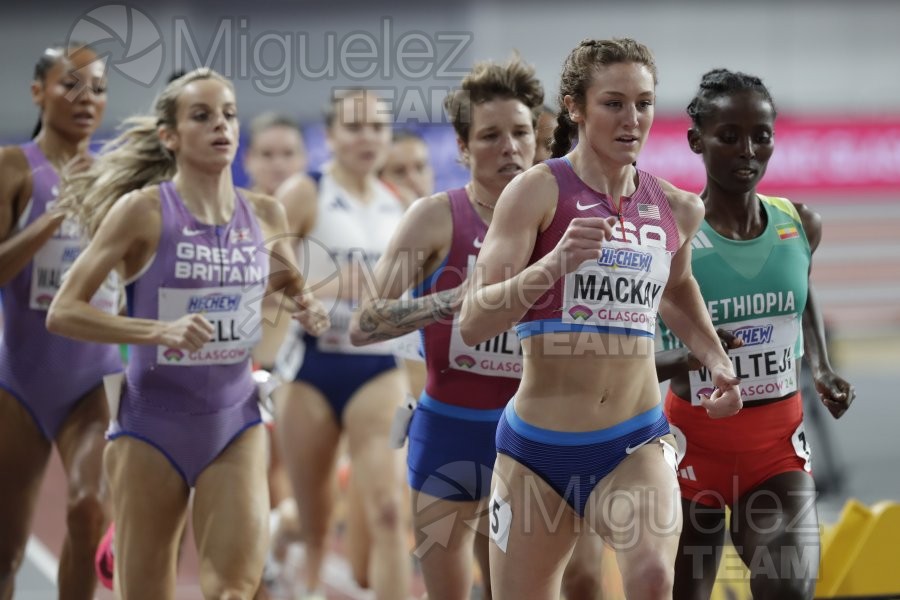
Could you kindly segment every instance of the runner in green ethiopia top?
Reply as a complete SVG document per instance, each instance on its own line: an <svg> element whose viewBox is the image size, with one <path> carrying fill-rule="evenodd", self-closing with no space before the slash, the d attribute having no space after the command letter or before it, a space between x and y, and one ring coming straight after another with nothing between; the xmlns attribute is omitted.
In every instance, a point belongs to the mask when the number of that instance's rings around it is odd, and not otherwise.
<svg viewBox="0 0 900 600"><path fill-rule="evenodd" d="M792 203L784 199L758 195L767 223L761 235L753 239L737 240L723 237L705 220L692 241L692 268L715 326L724 327L743 344L730 353L737 375L743 379L741 388L745 404L781 398L798 390L796 363L802 355L801 318L806 305L811 251L799 214ZM690 371L690 400L698 405L698 394L709 394L713 385L705 368ZM683 344L660 322L660 336L664 349L672 349Z"/></svg>
<svg viewBox="0 0 900 600"><path fill-rule="evenodd" d="M754 598L812 598L820 558L814 487L798 386L799 359L805 348L821 400L837 419L853 402L853 388L832 371L825 348L822 321L809 287L810 259L821 238L820 218L806 207L781 198L762 196L756 190L774 150L775 106L760 78L719 69L706 73L688 110L693 123L688 136L691 150L703 158L708 181L701 195L706 207L705 220L692 241L691 265L712 321L729 347L735 374L739 377L744 409L730 418L712 421L698 400L712 392L709 374L697 367L662 323L660 336L669 351L658 355L659 370L674 373L664 408L679 447L677 471L682 496L683 524L675 571L674 598L709 598L716 575L725 529L725 506L731 507L730 536L742 559L751 568L751 590Z"/></svg>

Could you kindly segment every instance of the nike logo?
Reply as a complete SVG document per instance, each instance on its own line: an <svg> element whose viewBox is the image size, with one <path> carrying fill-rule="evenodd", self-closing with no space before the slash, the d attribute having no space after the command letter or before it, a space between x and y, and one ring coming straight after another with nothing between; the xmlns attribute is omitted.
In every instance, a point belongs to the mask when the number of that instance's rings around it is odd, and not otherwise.
<svg viewBox="0 0 900 600"><path fill-rule="evenodd" d="M635 446L630 446L626 447L625 452L629 456L640 448L656 438L651 438L646 440Z"/></svg>
<svg viewBox="0 0 900 600"><path fill-rule="evenodd" d="M581 211L587 210L595 207L600 205L601 203L600 202L592 204L586 205L582 205L580 201L580 199L576 204L576 208Z"/></svg>
<svg viewBox="0 0 900 600"><path fill-rule="evenodd" d="M182 234L187 237L191 237L202 234L203 232L202 230L198 230L192 229L185 225L182 230Z"/></svg>
<svg viewBox="0 0 900 600"><path fill-rule="evenodd" d="M476 248L481 248L483 243L483 241L477 237L476 237L473 242L473 246Z"/></svg>

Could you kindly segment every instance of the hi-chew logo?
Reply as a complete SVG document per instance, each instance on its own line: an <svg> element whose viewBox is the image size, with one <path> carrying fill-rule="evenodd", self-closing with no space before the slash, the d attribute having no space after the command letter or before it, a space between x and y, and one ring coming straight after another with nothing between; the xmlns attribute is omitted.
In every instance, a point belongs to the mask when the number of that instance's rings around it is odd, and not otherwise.
<svg viewBox="0 0 900 600"><path fill-rule="evenodd" d="M240 304L241 296L237 294L233 294L212 293L202 296L193 296L189 298L187 309L188 313L202 313L231 312L236 311Z"/></svg>
<svg viewBox="0 0 900 600"><path fill-rule="evenodd" d="M732 334L743 341L743 347L767 344L771 343L774 331L774 326L770 324L768 325L763 325L747 326L741 327L733 331Z"/></svg>
<svg viewBox="0 0 900 600"><path fill-rule="evenodd" d="M598 260L598 265L619 268L645 271L649 272L652 261L652 254L641 252L626 248L613 248L603 247L601 256Z"/></svg>

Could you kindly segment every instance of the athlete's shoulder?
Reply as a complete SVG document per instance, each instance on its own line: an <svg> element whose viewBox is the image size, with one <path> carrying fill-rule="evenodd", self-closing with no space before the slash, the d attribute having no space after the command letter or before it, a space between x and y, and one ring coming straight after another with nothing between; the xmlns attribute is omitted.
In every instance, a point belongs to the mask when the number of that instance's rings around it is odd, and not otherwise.
<svg viewBox="0 0 900 600"><path fill-rule="evenodd" d="M655 180L665 195L676 218L680 222L684 219L698 227L705 214L705 208L702 200L698 195L679 188L667 181L658 177L653 176Z"/></svg>
<svg viewBox="0 0 900 600"><path fill-rule="evenodd" d="M544 203L555 205L559 189L556 178L548 166L542 162L515 176L504 189L499 199L502 203L506 198L506 202L524 200L537 205Z"/></svg>
<svg viewBox="0 0 900 600"><path fill-rule="evenodd" d="M314 198L318 195L318 181L306 173L297 173L284 181L275 193L275 197L281 200L286 199L291 199L300 200Z"/></svg>
<svg viewBox="0 0 900 600"><path fill-rule="evenodd" d="M796 221L801 222L802 218L800 214L800 207L807 211L805 205L794 203L787 198L757 194L760 200L771 207Z"/></svg>
<svg viewBox="0 0 900 600"><path fill-rule="evenodd" d="M274 214L273 211L277 211L281 208L279 203L274 197L270 195L241 188L239 188L239 192L244 196L253 211L259 216Z"/></svg>
<svg viewBox="0 0 900 600"><path fill-rule="evenodd" d="M28 161L21 147L16 145L0 146L0 186L8 190L18 188L26 181L29 176L30 170Z"/></svg>
<svg viewBox="0 0 900 600"><path fill-rule="evenodd" d="M134 216L146 216L154 213L159 214L161 205L159 185L151 185L143 188L126 193L117 201L115 207L121 207L121 210L125 211Z"/></svg>

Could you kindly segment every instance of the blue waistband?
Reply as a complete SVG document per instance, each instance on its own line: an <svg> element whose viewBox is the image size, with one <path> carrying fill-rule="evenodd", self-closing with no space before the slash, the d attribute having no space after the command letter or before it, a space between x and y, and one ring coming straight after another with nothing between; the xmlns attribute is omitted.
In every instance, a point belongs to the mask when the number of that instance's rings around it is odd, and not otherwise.
<svg viewBox="0 0 900 600"><path fill-rule="evenodd" d="M433 398L423 391L419 401L418 406L426 409L432 412L445 416L458 419L472 421L499 421L500 416L503 414L504 409L476 409L452 405Z"/></svg>
<svg viewBox="0 0 900 600"><path fill-rule="evenodd" d="M521 436L536 442L560 446L575 446L601 443L622 437L639 429L653 425L663 417L662 405L658 404L652 408L611 427L594 431L578 432L570 432L545 429L527 423L519 417L515 410L514 400L510 400L503 414L511 428Z"/></svg>
<svg viewBox="0 0 900 600"><path fill-rule="evenodd" d="M515 325L516 332L520 340L536 335L564 332L574 332L605 333L621 335L653 338L656 334L637 329L618 327L613 327L584 324L564 323L559 319L545 319L519 323Z"/></svg>

